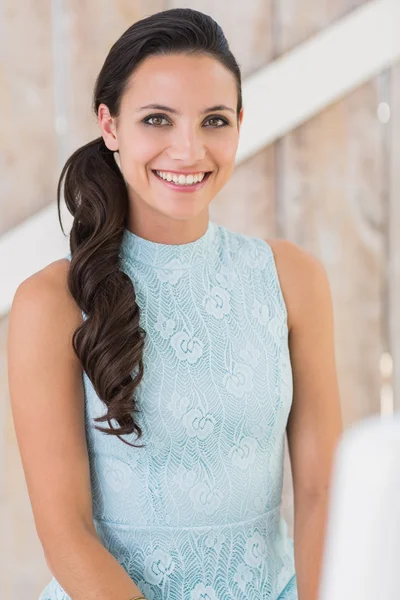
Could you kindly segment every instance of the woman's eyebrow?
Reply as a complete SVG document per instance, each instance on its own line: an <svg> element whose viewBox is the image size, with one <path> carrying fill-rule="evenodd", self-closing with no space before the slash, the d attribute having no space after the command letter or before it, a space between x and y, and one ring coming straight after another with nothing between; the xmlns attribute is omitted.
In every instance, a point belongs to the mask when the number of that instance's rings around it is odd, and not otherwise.
<svg viewBox="0 0 400 600"><path fill-rule="evenodd" d="M155 109L162 110L166 112L169 112L173 114L181 115L182 113L177 110L164 105L158 104L150 104L145 106L140 107L135 111L138 112L147 109ZM219 111L226 110L230 111L235 114L235 110L225 105L221 104L222 105L218 105L204 109L200 114L205 114L209 112Z"/></svg>

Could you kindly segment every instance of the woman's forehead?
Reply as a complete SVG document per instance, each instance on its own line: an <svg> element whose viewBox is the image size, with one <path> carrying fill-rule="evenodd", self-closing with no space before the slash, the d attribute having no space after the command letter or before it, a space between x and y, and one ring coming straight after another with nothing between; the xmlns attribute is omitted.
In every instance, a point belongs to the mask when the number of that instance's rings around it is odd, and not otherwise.
<svg viewBox="0 0 400 600"><path fill-rule="evenodd" d="M183 110L183 105L185 100L189 101L191 108L194 104L198 105L198 112L209 106L224 104L232 107L236 100L236 82L231 72L215 59L205 56L172 55L170 56L153 56L143 61L132 75L129 85L126 90L126 101L130 108L135 111L151 103L157 103L170 106L178 111Z"/></svg>

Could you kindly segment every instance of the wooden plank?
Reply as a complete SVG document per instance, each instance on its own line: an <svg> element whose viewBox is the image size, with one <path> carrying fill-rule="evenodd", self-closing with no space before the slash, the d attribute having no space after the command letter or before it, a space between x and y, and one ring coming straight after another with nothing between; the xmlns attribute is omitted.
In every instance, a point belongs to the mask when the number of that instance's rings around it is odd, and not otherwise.
<svg viewBox="0 0 400 600"><path fill-rule="evenodd" d="M364 86L285 138L281 144L281 175L282 179L279 215L281 227L285 236L311 251L321 259L327 270L331 284L335 311L336 350L344 420L346 426L372 413L380 413L380 377L378 365L382 349L382 336L381 325L384 278L385 244L383 228L383 201L382 128L376 116L378 94L375 82Z"/></svg>
<svg viewBox="0 0 400 600"><path fill-rule="evenodd" d="M392 355L394 368L393 375L394 409L400 412L400 289L400 167L400 64L391 70L391 95L390 104L391 110L390 131L391 160L390 165L389 219L389 314L388 325L390 349Z"/></svg>
<svg viewBox="0 0 400 600"><path fill-rule="evenodd" d="M329 0L323 3L315 2L315 0L305 0L301 2L293 2L293 0L280 0L275 6L275 17L276 21L275 36L275 47L279 55L291 49L295 46L305 41L313 35L339 19L349 14L355 9L360 6L367 3L367 0Z"/></svg>
<svg viewBox="0 0 400 600"><path fill-rule="evenodd" d="M44 0L38 3L26 2L22 11L13 0L2 0L1 35L2 50L0 58L0 110L2 117L2 129L0 137L1 172L0 189L1 206L0 217L0 235L40 209L48 204L54 195L55 183L55 160L56 140L54 130L52 39L51 30L51 0Z"/></svg>
<svg viewBox="0 0 400 600"><path fill-rule="evenodd" d="M384 260L383 213L382 208L383 200L382 129L376 115L379 96L376 82L370 82L357 90L287 136L279 142L279 221L282 234L316 254L322 261L327 269L331 284L335 311L336 351L345 426L380 409L380 376L378 366L382 348L381 327ZM282 33L280 51L285 51L292 44L290 23L297 23L297 16L292 14L293 22L286 13L285 26ZM336 12L336 2L324 3L327 12L320 11L319 20L331 18L332 11ZM308 2L309 7L303 6L303 15L313 14L314 3ZM341 3L342 10L354 6L353 2ZM297 25L294 42L302 36ZM289 4L284 0L280 6Z"/></svg>

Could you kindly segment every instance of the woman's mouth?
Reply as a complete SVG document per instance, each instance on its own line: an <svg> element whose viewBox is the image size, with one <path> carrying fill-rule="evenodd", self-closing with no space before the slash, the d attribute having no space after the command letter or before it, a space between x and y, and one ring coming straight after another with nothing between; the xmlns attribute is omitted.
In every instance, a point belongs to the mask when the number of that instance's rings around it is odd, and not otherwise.
<svg viewBox="0 0 400 600"><path fill-rule="evenodd" d="M206 172L201 182L195 183L186 183L180 184L173 181L169 181L165 179L158 175L156 170L152 170L152 172L157 179L159 181L167 186L172 189L179 192L193 192L202 189L208 180L212 172Z"/></svg>

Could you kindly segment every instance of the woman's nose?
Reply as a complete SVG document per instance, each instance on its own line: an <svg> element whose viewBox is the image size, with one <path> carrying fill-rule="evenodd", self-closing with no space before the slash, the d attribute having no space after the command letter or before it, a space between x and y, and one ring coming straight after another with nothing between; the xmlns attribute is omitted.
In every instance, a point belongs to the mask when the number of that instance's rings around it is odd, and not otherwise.
<svg viewBox="0 0 400 600"><path fill-rule="evenodd" d="M170 148L169 153L172 160L180 160L194 164L204 159L206 152L203 141L198 134L191 131L189 132L186 130L179 133L175 133Z"/></svg>

